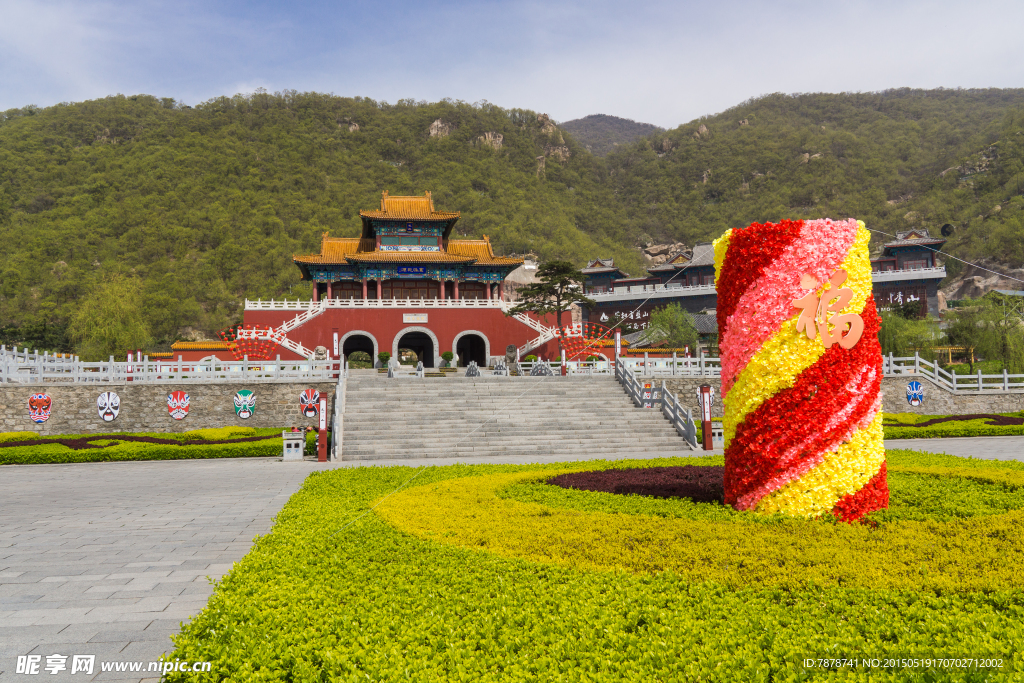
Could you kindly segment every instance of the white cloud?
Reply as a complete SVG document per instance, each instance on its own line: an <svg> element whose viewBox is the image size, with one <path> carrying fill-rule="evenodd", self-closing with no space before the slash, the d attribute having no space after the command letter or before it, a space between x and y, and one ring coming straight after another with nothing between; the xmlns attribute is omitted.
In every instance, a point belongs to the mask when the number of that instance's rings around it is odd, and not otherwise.
<svg viewBox="0 0 1024 683"><path fill-rule="evenodd" d="M1024 87L1024 63L1019 58L1018 26L1024 25L1024 5L997 0L980 0L968 8L948 0L881 3L870 0L839 2L658 2L632 5L608 2L408 2L309 2L301 4L217 2L43 2L39 0L0 0L0 59L7 68L0 70L0 108L141 92L195 102L257 88L311 90L393 101L401 98L487 100L503 106L538 109L561 121L601 112L671 127L767 92L880 90L891 87Z"/></svg>

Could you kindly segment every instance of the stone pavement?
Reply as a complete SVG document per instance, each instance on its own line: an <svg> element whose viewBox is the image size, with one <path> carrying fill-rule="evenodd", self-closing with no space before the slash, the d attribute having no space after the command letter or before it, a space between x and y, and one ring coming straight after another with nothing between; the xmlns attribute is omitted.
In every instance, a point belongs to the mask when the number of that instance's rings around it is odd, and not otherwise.
<svg viewBox="0 0 1024 683"><path fill-rule="evenodd" d="M41 655L39 674L46 681L158 680L158 675L144 673L148 663L174 648L168 637L205 606L212 589L207 577L218 578L249 551L254 536L269 532L274 516L310 472L326 468L372 466L555 462L581 459L575 454L567 458L530 456L349 461L321 465L314 462L283 463L278 459L233 459L14 466L0 468L0 680L35 680L14 674L18 655ZM989 437L982 439L931 439L888 441L886 447L915 448L975 457L1024 459L1024 437ZM74 654L96 655L94 675L68 675ZM101 662L143 662L143 673L100 671ZM46 655L67 655L68 671L53 676L46 672ZM683 451L624 454L625 459L703 454Z"/></svg>
<svg viewBox="0 0 1024 683"><path fill-rule="evenodd" d="M885 440L886 449L902 448L940 453L963 457L1004 460L1024 460L1024 436L990 436L986 437L956 437L942 438Z"/></svg>
<svg viewBox="0 0 1024 683"><path fill-rule="evenodd" d="M158 679L157 674L100 673L100 661L136 661L148 663L173 647L168 637L204 606L213 589L206 577L218 578L249 551L253 537L268 532L273 518L312 468L290 467L270 459L235 459L20 466L0 466L0 680L20 680L15 671L17 655L42 654L40 676L46 681L123 680ZM73 654L96 654L94 676L70 674ZM47 654L68 655L67 671L54 676L44 670Z"/></svg>

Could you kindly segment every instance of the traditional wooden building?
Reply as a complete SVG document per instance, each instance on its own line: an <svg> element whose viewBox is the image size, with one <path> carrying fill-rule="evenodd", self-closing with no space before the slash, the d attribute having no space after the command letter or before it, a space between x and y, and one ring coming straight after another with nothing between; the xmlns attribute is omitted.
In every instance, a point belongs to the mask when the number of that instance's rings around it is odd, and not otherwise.
<svg viewBox="0 0 1024 683"><path fill-rule="evenodd" d="M375 357L384 350L396 358L402 349L415 352L426 368L436 367L447 350L456 353L462 366L473 360L482 366L506 352L507 344L550 359L557 355L557 340L549 328L555 320L525 315L506 315L504 280L524 259L497 256L488 239L462 240L450 238L461 213L436 210L429 192L422 196L391 196L385 190L378 209L360 212L361 235L350 238L323 236L319 253L293 256L293 260L311 286L312 301L246 301L244 323L258 339L274 341L283 358L309 357L316 353L339 359L358 351Z"/></svg>
<svg viewBox="0 0 1024 683"><path fill-rule="evenodd" d="M607 324L619 318L625 318L638 327L646 328L652 311L671 303L677 303L684 309L694 314L716 308L717 296L714 284L714 252L712 242L697 243L693 250L675 253L663 264L649 268L647 277L631 278L625 275L611 281L607 290L588 289L588 296L596 302L596 307L584 311L584 317L587 322ZM593 261L588 268L596 268Z"/></svg>
<svg viewBox="0 0 1024 683"><path fill-rule="evenodd" d="M874 299L878 310L886 310L911 302L919 302L920 316L939 316L938 285L946 276L945 268L937 262L936 255L947 240L940 238L932 237L927 229L920 228L897 233L896 240L884 244L881 256L872 260Z"/></svg>
<svg viewBox="0 0 1024 683"><path fill-rule="evenodd" d="M379 211L361 211L362 233L357 239L323 236L320 253L293 257L304 279L312 282L313 300L342 298L355 299L502 299L504 278L523 263L522 259L496 256L487 237L480 240L454 240L449 237L461 213L436 211L429 191L423 196L391 196L384 190Z"/></svg>
<svg viewBox="0 0 1024 683"><path fill-rule="evenodd" d="M615 281L630 276L614 265L614 259L594 259L580 272L585 276L584 287L585 294L602 294L612 291Z"/></svg>

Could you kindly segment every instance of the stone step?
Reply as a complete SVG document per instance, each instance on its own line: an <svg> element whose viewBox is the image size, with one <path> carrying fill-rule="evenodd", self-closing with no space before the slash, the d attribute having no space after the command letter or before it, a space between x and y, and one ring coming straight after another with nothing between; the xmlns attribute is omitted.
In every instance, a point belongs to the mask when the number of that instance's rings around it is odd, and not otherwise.
<svg viewBox="0 0 1024 683"><path fill-rule="evenodd" d="M342 449L342 459L347 460L374 459L387 460L405 458L451 458L461 456L522 456L527 455L590 456L625 454L673 453L679 455L691 455L697 452L690 451L682 439L677 439L674 443L653 443L649 445L625 444L602 447L591 444L566 444L556 447L524 445L494 446L455 446L444 449Z"/></svg>
<svg viewBox="0 0 1024 683"><path fill-rule="evenodd" d="M611 443L621 441L641 441L660 438L677 438L675 431L670 428L663 431L638 433L625 432L611 433L597 433L593 434L585 432L561 434L554 438L549 434L538 434L522 435L509 432L488 434L480 432L468 432L464 435L452 434L447 436L441 435L426 435L412 434L383 439L375 435L345 432L345 443L411 445L423 445L451 443L460 443L470 440L482 443L517 443L545 443L556 445L565 442L602 442Z"/></svg>

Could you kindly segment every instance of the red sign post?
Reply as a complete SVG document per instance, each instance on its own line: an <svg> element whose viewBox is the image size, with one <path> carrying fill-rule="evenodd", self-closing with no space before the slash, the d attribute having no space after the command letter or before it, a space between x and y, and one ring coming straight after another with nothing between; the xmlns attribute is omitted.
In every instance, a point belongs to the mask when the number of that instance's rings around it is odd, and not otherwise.
<svg viewBox="0 0 1024 683"><path fill-rule="evenodd" d="M699 387L700 404L702 421L703 441L703 450L708 451L713 450L712 426L711 417L711 406L713 399L712 389L710 385L704 384Z"/></svg>
<svg viewBox="0 0 1024 683"><path fill-rule="evenodd" d="M327 428L327 401L326 397L320 397L319 422L319 431L317 440L318 444L318 462L327 462L327 439L328 435Z"/></svg>

